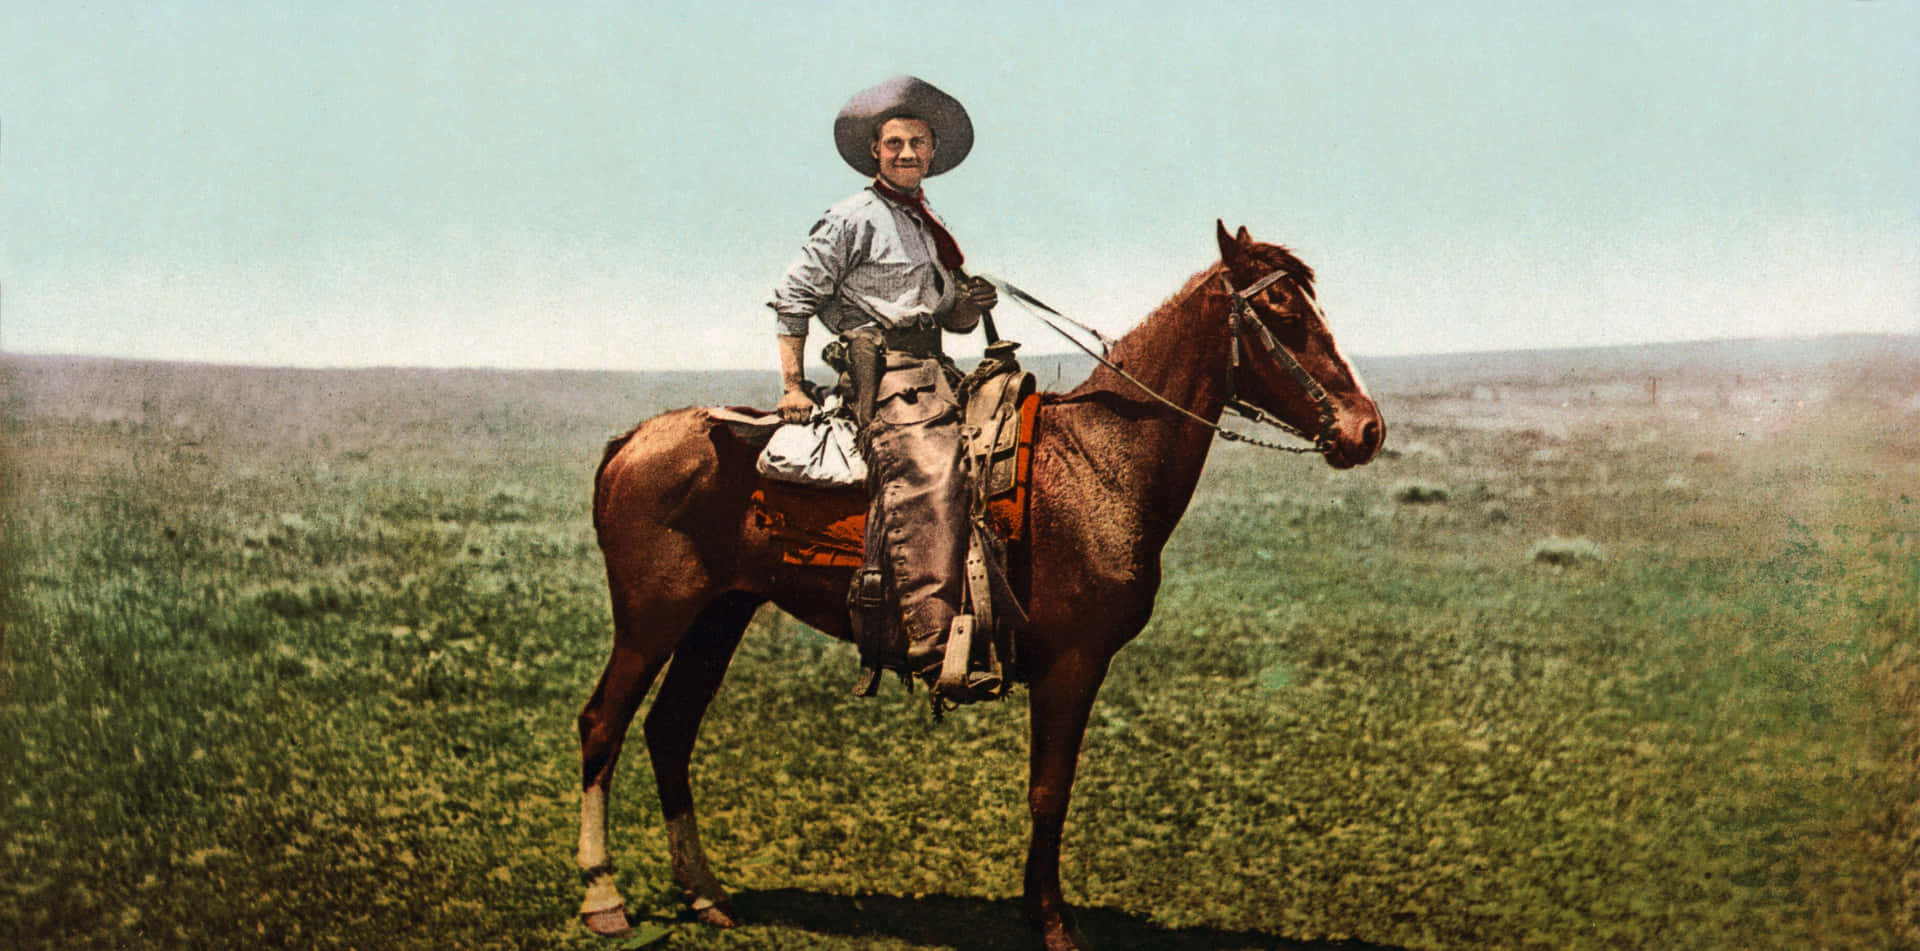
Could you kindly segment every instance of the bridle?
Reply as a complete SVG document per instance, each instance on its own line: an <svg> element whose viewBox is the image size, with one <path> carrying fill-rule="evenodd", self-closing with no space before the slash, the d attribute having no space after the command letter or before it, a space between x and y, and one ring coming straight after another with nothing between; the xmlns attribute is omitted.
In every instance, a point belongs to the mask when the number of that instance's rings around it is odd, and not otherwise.
<svg viewBox="0 0 1920 951"><path fill-rule="evenodd" d="M1094 328L1073 319L999 278L981 275L1085 353L1162 404L1211 429L1220 438L1282 452L1327 454L1335 447L1336 410L1324 387L1253 313L1251 299L1281 279L1291 279L1284 269L1274 270L1242 290L1235 290L1223 265L1220 279L1232 303L1228 317L1230 342L1225 409L1254 422L1271 426L1310 442L1310 447L1285 445L1225 428L1164 396L1111 361L1107 355L1114 341ZM1299 384L1318 412L1318 430L1311 432L1272 415L1238 397L1242 328L1249 323L1256 329L1275 361ZM1095 337L1103 348L1098 353L1053 322L1056 317ZM1325 323L1317 301L1295 282L1295 288Z"/></svg>
<svg viewBox="0 0 1920 951"><path fill-rule="evenodd" d="M1283 430L1313 443L1313 449L1270 445L1221 429L1224 438L1251 442L1284 451L1327 453L1333 448L1337 419L1335 408L1325 389L1289 349L1281 345L1266 325L1253 314L1251 299L1288 275L1285 270L1275 270L1241 290L1234 290L1229 276L1223 267L1221 281L1232 302L1230 314L1230 347L1225 408L1247 419ZM1256 330L1273 358L1298 384L1317 410L1318 429L1311 433L1238 397L1242 327L1249 324ZM1316 299L1296 281L1293 288L1311 307L1324 326L1325 320Z"/></svg>

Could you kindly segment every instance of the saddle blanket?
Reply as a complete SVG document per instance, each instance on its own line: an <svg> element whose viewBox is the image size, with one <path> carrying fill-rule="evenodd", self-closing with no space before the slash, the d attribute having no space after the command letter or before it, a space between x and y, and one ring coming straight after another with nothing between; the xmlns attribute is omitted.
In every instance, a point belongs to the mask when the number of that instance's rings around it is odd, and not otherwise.
<svg viewBox="0 0 1920 951"><path fill-rule="evenodd" d="M792 565L856 569L862 564L868 500L863 486L818 486L779 480L762 475L752 496L748 519L781 542L783 561ZM1013 394L1001 425L968 427L978 435L967 451L979 476L988 480L987 521L996 534L1009 544L1026 538L1035 422L1040 399L1029 386ZM745 410L712 408L707 411L716 421L725 422L737 438L750 445L762 444L779 424L778 417Z"/></svg>

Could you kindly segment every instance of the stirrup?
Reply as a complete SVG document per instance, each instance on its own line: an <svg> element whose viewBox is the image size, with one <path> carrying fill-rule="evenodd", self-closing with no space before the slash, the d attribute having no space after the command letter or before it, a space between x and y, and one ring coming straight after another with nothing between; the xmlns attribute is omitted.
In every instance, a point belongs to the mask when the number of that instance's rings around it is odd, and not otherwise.
<svg viewBox="0 0 1920 951"><path fill-rule="evenodd" d="M973 629L973 616L962 614L954 617L951 623L949 636L945 646L943 661L935 686L937 692L950 695L966 693L967 671L970 663Z"/></svg>
<svg viewBox="0 0 1920 951"><path fill-rule="evenodd" d="M975 627L973 616L964 614L954 617L937 679L934 685L934 693L940 698L955 704L968 703L991 698L999 694L1003 679L995 672L971 669L972 644Z"/></svg>

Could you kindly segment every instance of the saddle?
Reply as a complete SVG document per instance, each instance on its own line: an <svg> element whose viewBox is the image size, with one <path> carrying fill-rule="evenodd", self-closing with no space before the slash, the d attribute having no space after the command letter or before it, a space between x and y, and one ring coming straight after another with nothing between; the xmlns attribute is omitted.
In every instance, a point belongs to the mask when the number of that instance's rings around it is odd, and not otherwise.
<svg viewBox="0 0 1920 951"><path fill-rule="evenodd" d="M991 374L982 378L977 370L962 383L966 398L963 427L967 448L965 454L975 481L975 491L983 498L987 524L1002 545L1025 541L1035 419L1040 400L1033 375L1025 372ZM817 568L859 568L863 563L865 525L868 501L861 487L821 487L762 477L750 499L749 518L781 543L781 558L785 564Z"/></svg>
<svg viewBox="0 0 1920 951"><path fill-rule="evenodd" d="M1027 537L1034 426L1040 400L1033 376L1020 370L1008 344L997 353L990 347L988 358L959 384L963 402L962 434L965 472L973 495L973 528L966 566L971 625L968 631L957 631L946 647L952 676L964 676L967 661L992 670L1005 685L1014 681L1014 631L1025 626L1026 616L1007 579L1007 550ZM783 563L805 569L856 570L863 566L868 499L862 487L822 487L761 477L751 497L748 513L749 522L777 542ZM869 694L877 688L877 670L869 666L855 692Z"/></svg>

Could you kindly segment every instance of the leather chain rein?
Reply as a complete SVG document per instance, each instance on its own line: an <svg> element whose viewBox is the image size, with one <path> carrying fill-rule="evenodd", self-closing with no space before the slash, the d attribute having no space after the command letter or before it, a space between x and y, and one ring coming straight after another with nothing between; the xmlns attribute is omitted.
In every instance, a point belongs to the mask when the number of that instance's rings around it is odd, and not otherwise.
<svg viewBox="0 0 1920 951"><path fill-rule="evenodd" d="M1325 454L1333 449L1337 414L1326 391L1289 350L1280 344L1263 322L1252 316L1250 299L1288 274L1283 270L1275 270L1242 290L1235 291L1224 268L1220 278L1233 303L1229 316L1230 350L1227 372L1228 392L1224 406L1242 417L1281 430L1313 443L1308 447L1286 445L1230 430L1170 400L1108 359L1107 354L1113 341L1088 325L1076 321L995 275L981 275L1090 357L1159 402L1212 430L1217 437L1281 452ZM1258 330L1273 357L1298 383L1318 410L1319 432L1310 433L1237 397L1242 326L1249 323ZM1056 317L1094 336L1103 346L1099 354L1054 322ZM1318 303L1310 296L1305 297L1319 314Z"/></svg>

